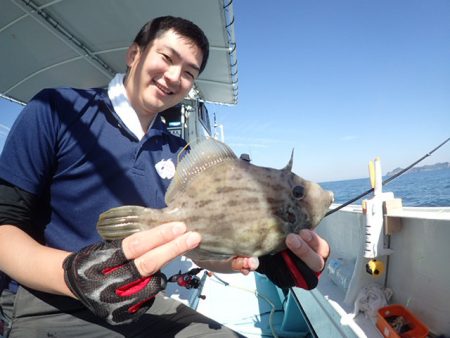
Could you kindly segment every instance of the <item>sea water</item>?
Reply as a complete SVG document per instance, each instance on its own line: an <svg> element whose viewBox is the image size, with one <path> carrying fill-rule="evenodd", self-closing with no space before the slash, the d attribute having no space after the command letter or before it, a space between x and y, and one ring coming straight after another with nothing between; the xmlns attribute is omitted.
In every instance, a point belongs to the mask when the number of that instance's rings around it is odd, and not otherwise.
<svg viewBox="0 0 450 338"><path fill-rule="evenodd" d="M450 207L450 169L444 169L440 170L435 170L410 173L406 172L383 186L383 192L394 192L394 197L402 199L403 206L435 207L444 206ZM356 179L321 183L319 184L326 189L333 191L335 196L335 203L342 204L371 189L369 178ZM370 194L351 204L361 204L362 199L370 198L373 194ZM383 181L387 179L387 177L383 177Z"/></svg>

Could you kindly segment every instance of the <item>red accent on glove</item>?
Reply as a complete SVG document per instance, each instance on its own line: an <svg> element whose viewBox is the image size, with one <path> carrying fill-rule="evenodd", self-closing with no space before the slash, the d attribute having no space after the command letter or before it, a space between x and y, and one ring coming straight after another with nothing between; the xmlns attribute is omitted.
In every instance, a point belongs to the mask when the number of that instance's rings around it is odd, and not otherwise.
<svg viewBox="0 0 450 338"><path fill-rule="evenodd" d="M295 282L295 286L308 290L309 288L302 274L298 269L296 264L293 261L289 255L287 250L283 250L281 253L282 257L286 264ZM322 271L318 271L320 272L315 272L315 274L319 280Z"/></svg>
<svg viewBox="0 0 450 338"><path fill-rule="evenodd" d="M121 297L125 297L130 296L139 292L145 288L151 280L153 277L153 275L147 277L143 277L128 284L122 286L116 289L115 293L119 296Z"/></svg>
<svg viewBox="0 0 450 338"><path fill-rule="evenodd" d="M295 286L308 290L309 288L303 276L298 269L296 265L291 258L288 253L287 250L285 250L281 252L281 254L283 259L288 268L288 269L292 276L294 280L295 284Z"/></svg>
<svg viewBox="0 0 450 338"><path fill-rule="evenodd" d="M156 296L153 296L140 302L136 304L135 304L129 308L128 309L128 313L132 314L137 312L140 308L155 297Z"/></svg>
<svg viewBox="0 0 450 338"><path fill-rule="evenodd" d="M108 267L102 270L102 274L107 275L118 269L123 266L125 265L123 264L120 265L112 267Z"/></svg>

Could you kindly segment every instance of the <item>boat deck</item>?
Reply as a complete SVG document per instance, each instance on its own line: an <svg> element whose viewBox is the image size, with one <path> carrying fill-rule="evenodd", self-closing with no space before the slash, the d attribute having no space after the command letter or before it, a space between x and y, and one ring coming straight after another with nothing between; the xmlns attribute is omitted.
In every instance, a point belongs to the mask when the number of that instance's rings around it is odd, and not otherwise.
<svg viewBox="0 0 450 338"><path fill-rule="evenodd" d="M412 208L406 207L388 212L387 217L401 219L403 226L390 236L390 244L391 254L377 258L385 263L385 271L377 277L368 274L365 267L369 259L363 257L365 217L360 206L351 206L323 220L317 230L320 235L328 240L332 248L327 267L321 277L318 287L310 292L296 288L290 289L288 294L272 285L265 277L255 273L245 276L238 274L217 274L213 277L203 276L203 287L199 292L207 298L198 298L198 294L187 296L178 295L178 299L183 300L200 312L224 324L248 337L370 337L382 337L373 320L360 313L354 317L354 303L363 287L375 284L381 286L385 284L394 292L390 304L401 304L405 306L428 326L433 334L447 333L450 326L448 315L450 301L449 294L450 273L448 269L436 268L446 266L449 251L447 243L450 233L450 208ZM343 259L349 262L348 280L344 286L332 281L329 266L332 259ZM186 271L190 268L186 266L182 271Z"/></svg>
<svg viewBox="0 0 450 338"><path fill-rule="evenodd" d="M308 291L296 288L292 289L302 306L318 337L352 337L383 338L373 322L362 313L354 317L354 306L344 303L344 294L331 280L325 271L316 290Z"/></svg>
<svg viewBox="0 0 450 338"><path fill-rule="evenodd" d="M310 331L291 294L286 295L272 284L267 278L257 273L252 273L247 276L236 274L216 274L206 278L202 292L207 298L199 301L197 310L211 318L250 338L263 337L300 337L311 336Z"/></svg>
<svg viewBox="0 0 450 338"><path fill-rule="evenodd" d="M354 318L353 311L353 306L346 305L344 301L344 294L328 277L325 271L318 287L311 291L295 288L290 289L288 294L284 295L282 291L274 286L263 276L256 273L245 276L237 274L217 274L211 277L205 277L204 286L201 292L207 298L198 300L197 310L215 320L250 338L267 337L362 337L375 338L382 337L374 323L362 313Z"/></svg>

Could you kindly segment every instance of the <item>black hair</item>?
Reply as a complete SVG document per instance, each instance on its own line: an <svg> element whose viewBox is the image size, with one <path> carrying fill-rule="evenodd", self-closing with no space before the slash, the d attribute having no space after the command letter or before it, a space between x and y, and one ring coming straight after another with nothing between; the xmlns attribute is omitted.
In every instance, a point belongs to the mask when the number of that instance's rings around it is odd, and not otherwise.
<svg viewBox="0 0 450 338"><path fill-rule="evenodd" d="M137 34L133 42L137 44L140 47L144 49L156 39L166 32L172 29L173 30L180 35L190 40L202 51L203 57L199 72L200 73L204 70L209 56L209 43L207 38L203 31L198 26L192 22L183 18L170 16L162 16L154 19L146 23Z"/></svg>

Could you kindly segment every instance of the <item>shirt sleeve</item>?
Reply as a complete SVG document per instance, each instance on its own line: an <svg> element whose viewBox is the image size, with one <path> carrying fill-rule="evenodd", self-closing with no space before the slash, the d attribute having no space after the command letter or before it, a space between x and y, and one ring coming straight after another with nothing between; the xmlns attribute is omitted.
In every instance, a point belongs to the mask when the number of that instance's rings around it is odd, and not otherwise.
<svg viewBox="0 0 450 338"><path fill-rule="evenodd" d="M11 128L0 156L0 225L8 224L16 226L24 231L39 242L43 242L44 234L44 228L50 219L49 196L49 190L56 161L58 123L56 97L57 92L49 89L40 92L25 106Z"/></svg>
<svg viewBox="0 0 450 338"><path fill-rule="evenodd" d="M51 182L53 170L56 162L57 144L58 120L56 110L56 93L49 89L41 91L26 105L14 123L9 133L0 157L0 178L21 189L36 195L40 196L46 193Z"/></svg>
<svg viewBox="0 0 450 338"><path fill-rule="evenodd" d="M33 222L34 218L38 218L39 208L39 201L36 195L27 192L3 180L0 180L0 225L12 225L16 226L28 234L36 240L43 243L43 233L44 229L33 226Z"/></svg>

